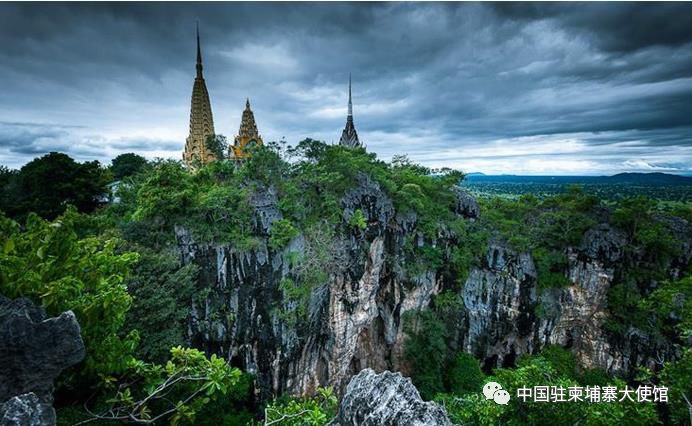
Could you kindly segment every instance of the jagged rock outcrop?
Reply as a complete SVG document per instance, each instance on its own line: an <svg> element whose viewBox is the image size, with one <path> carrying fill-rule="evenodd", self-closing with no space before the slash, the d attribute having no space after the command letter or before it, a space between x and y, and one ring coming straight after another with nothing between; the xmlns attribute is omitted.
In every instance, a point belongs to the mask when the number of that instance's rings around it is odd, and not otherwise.
<svg viewBox="0 0 692 426"><path fill-rule="evenodd" d="M465 217L474 219L480 217L480 207L478 203L474 197L469 193L465 190L458 187L457 186L454 190L457 199L455 212Z"/></svg>
<svg viewBox="0 0 692 426"><path fill-rule="evenodd" d="M0 294L0 403L4 402L0 410L0 425L49 425L55 423L55 414L51 406L52 400L53 382L61 371L81 361L85 355L85 349L80 334L80 327L73 313L68 311L55 318L47 318L44 310L29 300L22 298L11 301Z"/></svg>
<svg viewBox="0 0 692 426"><path fill-rule="evenodd" d="M0 426L48 426L56 424L55 412L50 404L40 402L39 398L33 393L28 393L13 397L4 403L0 403Z"/></svg>
<svg viewBox="0 0 692 426"><path fill-rule="evenodd" d="M224 355L235 365L256 374L261 399L282 393L310 394L319 386L332 386L340 393L353 375L365 368L396 370L400 368L403 336L401 324L404 312L428 306L432 297L443 288L445 279L454 279L436 270L422 270L410 275L403 267L416 259L406 259L405 244L434 245L446 253L454 242L447 235L430 242L415 232L416 216L412 214L401 216L395 210L393 203L377 182L364 175L359 175L353 188L346 193L341 201L344 231L335 233L332 225L315 225L304 235L298 235L283 249L272 249L263 238L251 249L239 249L231 246L203 244L195 241L186 229L178 227L176 233L182 261L195 263L201 267L197 295L193 301L188 333L191 344L207 351ZM299 281L296 258L309 263L323 252L329 252L328 264L319 266L328 272L325 280L315 284L307 302L290 300L283 285L289 280ZM257 235L268 235L271 222L282 218L269 189L255 197L255 224L266 229L256 229ZM359 229L347 226L351 217L358 209L363 214L367 228ZM296 313L303 310L304 314L296 321Z"/></svg>
<svg viewBox="0 0 692 426"><path fill-rule="evenodd" d="M461 296L465 306L464 319L461 335L462 349L495 366L508 366L513 364L517 355L523 353L531 353L534 348L534 333L535 319L534 308L536 304L536 271L532 258L527 254L517 254L497 243L492 243L489 248L484 268L475 268L471 271L467 280L461 291Z"/></svg>
<svg viewBox="0 0 692 426"><path fill-rule="evenodd" d="M396 425L419 426L452 426L445 409L432 402L424 402L415 387L408 378L403 377L400 373L394 373L387 371L377 374L371 369L364 369L351 379L341 400L337 416L331 421L330 426L392 426Z"/></svg>
<svg viewBox="0 0 692 426"><path fill-rule="evenodd" d="M566 287L537 290L536 270L530 255L514 252L501 242L491 242L484 266L472 270L461 292L465 307L459 339L462 349L479 357L487 368L511 366L519 355L534 353L546 345L553 344L571 348L582 366L588 368L599 367L612 374L625 375L632 374L638 365L653 369L663 353L671 354L672 348L666 342L654 341L644 331L632 328L626 331L624 338L615 345L602 328L607 316L607 294L622 264L627 242L625 235L606 224L600 224L586 232L579 247L566 249L568 266L567 275L571 284ZM679 236L689 235L690 230L677 223ZM670 268L671 279L677 277L675 268ZM684 256L674 262L685 264Z"/></svg>
<svg viewBox="0 0 692 426"><path fill-rule="evenodd" d="M44 310L25 298L10 300L0 295L0 379L0 401L4 401L14 396L32 392L36 394L41 401L52 402L53 381L61 371L79 362L84 358L85 350L80 334L80 327L73 313L68 311L55 318L47 318Z"/></svg>

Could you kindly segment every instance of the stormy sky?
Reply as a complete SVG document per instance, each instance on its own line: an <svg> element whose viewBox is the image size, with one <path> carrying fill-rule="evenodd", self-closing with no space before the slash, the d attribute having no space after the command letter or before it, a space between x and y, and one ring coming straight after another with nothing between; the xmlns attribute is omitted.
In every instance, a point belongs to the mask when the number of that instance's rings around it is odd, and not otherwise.
<svg viewBox="0 0 692 426"><path fill-rule="evenodd" d="M528 174L609 174L627 171L692 173L692 3L504 4L367 3L198 4L22 4L2 3L0 15L0 164L14 168L50 151L63 151L78 159L108 162L119 153L135 152L145 156L180 158L188 130L190 98L195 71L195 21L200 23L205 77L210 94L216 131L231 138L237 133L246 96L250 98L263 139L295 143L307 137L336 143L345 124L348 74L353 73L354 120L362 142L386 161L398 153L431 167L453 167L469 172Z"/></svg>

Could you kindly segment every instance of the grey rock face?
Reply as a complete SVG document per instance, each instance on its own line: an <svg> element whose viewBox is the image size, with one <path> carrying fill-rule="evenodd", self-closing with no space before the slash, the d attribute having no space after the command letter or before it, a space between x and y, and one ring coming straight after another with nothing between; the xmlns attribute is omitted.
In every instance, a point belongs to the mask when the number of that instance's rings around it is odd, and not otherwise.
<svg viewBox="0 0 692 426"><path fill-rule="evenodd" d="M359 174L356 178L358 185L344 195L342 202L344 207L343 216L347 222L356 211L360 209L364 215L368 224L368 231L380 235L384 232L384 228L389 224L395 213L392 201L380 187L378 183L374 181L364 174Z"/></svg>
<svg viewBox="0 0 692 426"><path fill-rule="evenodd" d="M352 378L341 401L338 414L329 426L385 426L389 425L424 426L452 426L445 409L432 402L424 402L415 387L408 378L404 378L400 373L394 373L387 371L377 375L372 369L365 369Z"/></svg>
<svg viewBox="0 0 692 426"><path fill-rule="evenodd" d="M439 271L418 271L415 276L409 276L402 266L416 259L406 259L404 244L412 239L417 244L435 244L445 253L452 242L442 237L435 241L424 241L422 236L415 234L416 215L398 217L391 200L376 181L363 174L356 177L356 185L342 197L344 231L335 235L332 224L318 240L327 240L317 245L313 234L296 236L284 249L272 249L262 240L253 249L241 250L234 247L199 244L182 228L175 229L182 261L196 263L200 268L198 295L193 301L188 333L191 344L208 352L220 354L246 370L255 373L261 400L285 392L302 395L311 394L319 386L331 386L340 393L354 374L365 368L397 370L401 368L401 348L405 337L401 329L402 315L408 311L427 307L433 296L442 290L446 276ZM324 282L315 284L302 318L296 322L287 318L298 309L297 303L286 298L281 283L288 279L297 282L296 259L311 260L316 254L326 252L331 259ZM259 194L255 208L260 217L276 220L276 198ZM347 224L358 209L362 212L367 225L365 229L355 229Z"/></svg>
<svg viewBox="0 0 692 426"><path fill-rule="evenodd" d="M621 232L613 228L607 224L600 224L586 232L582 241L581 250L588 258L600 261L612 266L622 258L625 246L627 243L626 236Z"/></svg>
<svg viewBox="0 0 692 426"><path fill-rule="evenodd" d="M666 226L675 237L677 239L681 242L680 252L679 256L671 266L672 277L676 279L681 278L681 274L684 270L686 265L690 264L692 261L692 224L682 218L668 217L659 217L658 220L666 225Z"/></svg>
<svg viewBox="0 0 692 426"><path fill-rule="evenodd" d="M465 306L459 338L462 349L479 357L487 367L498 367L511 365L519 355L535 353L546 345L558 345L571 348L581 365L587 368L599 367L613 374L625 375L632 374L637 366L653 367L662 354L672 354L672 348L664 342L654 341L641 330L631 329L626 332L623 341L613 343L603 330L603 325L608 316L607 303L608 292L623 261L627 239L622 233L605 224L600 224L586 232L579 247L568 248L565 253L568 260L567 277L571 283L568 287L537 290L536 270L530 255L515 253L500 242L490 244L484 267L473 269L461 291ZM669 270L671 278L675 277L676 269L672 266ZM689 232L681 228L680 233Z"/></svg>
<svg viewBox="0 0 692 426"><path fill-rule="evenodd" d="M35 393L28 393L13 397L4 403L0 405L0 426L51 426L56 424L55 412L50 404L41 403Z"/></svg>
<svg viewBox="0 0 692 426"><path fill-rule="evenodd" d="M254 227L256 232L260 235L269 235L273 222L282 218L282 216L277 204L278 203L276 189L273 187L260 187L253 193L250 199L250 204L253 208L255 212L255 223Z"/></svg>
<svg viewBox="0 0 692 426"><path fill-rule="evenodd" d="M456 213L463 216L467 218L478 218L480 215L480 208L475 198L469 193L461 188L455 187L454 191L457 198Z"/></svg>
<svg viewBox="0 0 692 426"><path fill-rule="evenodd" d="M490 244L486 260L487 268L473 268L461 292L466 310L465 318L466 326L462 328L461 337L464 351L474 354L495 366L511 365L518 354L533 352L535 343L534 339L536 292L536 269L529 254L518 254L498 244Z"/></svg>
<svg viewBox="0 0 692 426"><path fill-rule="evenodd" d="M461 328L461 340L464 350L481 358L487 367L511 366L518 356L536 352L546 345L554 344L571 348L585 367L600 367L612 372L620 372L628 367L625 361L612 358L619 356L611 348L603 335L601 327L606 317L607 291L614 277L613 265L622 257L625 240L608 227L599 227L586 233L581 248L567 250L568 264L567 276L572 284L564 288L538 290L536 269L530 255L515 252L498 242L490 245L485 267L473 269L461 291L466 310L464 314L465 326Z"/></svg>
<svg viewBox="0 0 692 426"><path fill-rule="evenodd" d="M52 402L52 394L53 382L62 370L79 362L84 358L85 350L80 334L80 328L74 315L70 310L55 318L46 318L45 311L27 299L10 300L0 295L0 367L0 401L4 401L18 395L32 392L43 402Z"/></svg>

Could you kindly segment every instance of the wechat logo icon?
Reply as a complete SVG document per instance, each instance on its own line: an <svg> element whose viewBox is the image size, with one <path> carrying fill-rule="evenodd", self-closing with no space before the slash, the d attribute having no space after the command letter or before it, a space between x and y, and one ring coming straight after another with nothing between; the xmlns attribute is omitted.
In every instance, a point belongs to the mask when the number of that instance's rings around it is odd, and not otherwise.
<svg viewBox="0 0 692 426"><path fill-rule="evenodd" d="M503 389L499 383L493 382L489 382L484 385L483 389L483 393L486 399L487 400L491 399L498 404L503 405L507 405L510 399L509 392Z"/></svg>

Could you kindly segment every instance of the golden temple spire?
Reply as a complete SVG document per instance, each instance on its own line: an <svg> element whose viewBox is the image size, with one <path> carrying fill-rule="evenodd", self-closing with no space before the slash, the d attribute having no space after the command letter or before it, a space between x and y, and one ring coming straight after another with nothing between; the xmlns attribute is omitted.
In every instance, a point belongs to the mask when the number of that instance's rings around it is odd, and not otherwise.
<svg viewBox="0 0 692 426"><path fill-rule="evenodd" d="M201 51L200 43L199 30L199 23L197 20L196 30L197 52L197 61L196 66L197 74L197 78L203 78L203 74L202 73L203 69Z"/></svg>
<svg viewBox="0 0 692 426"><path fill-rule="evenodd" d="M203 66L202 68L201 46L199 34L199 26L197 23L196 34L197 49L196 72L196 77L194 81L191 102L189 130L189 135L186 141L185 148L183 154L183 159L186 165L191 168L196 168L213 161L217 159L215 154L206 148L206 141L208 137L215 135L212 113L209 96L205 81L202 74Z"/></svg>

